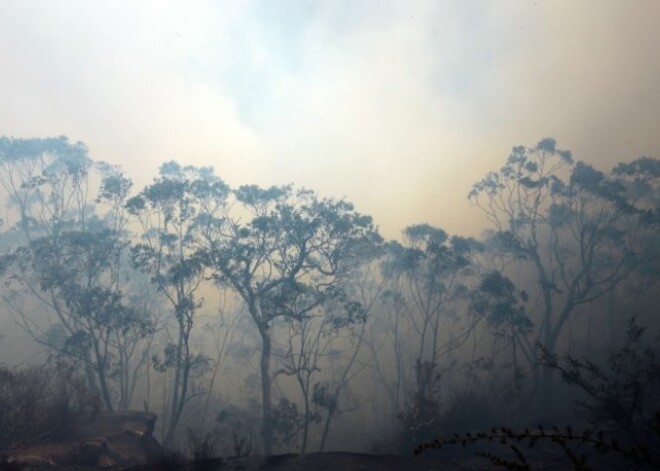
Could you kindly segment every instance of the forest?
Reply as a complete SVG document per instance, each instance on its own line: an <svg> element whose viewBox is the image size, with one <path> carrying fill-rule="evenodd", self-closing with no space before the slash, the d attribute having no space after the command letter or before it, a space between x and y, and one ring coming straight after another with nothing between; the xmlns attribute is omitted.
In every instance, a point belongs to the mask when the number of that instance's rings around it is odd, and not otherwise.
<svg viewBox="0 0 660 471"><path fill-rule="evenodd" d="M140 410L157 414L154 436L170 450L184 449L191 443L204 444L219 456L344 451L404 455L435 439L470 436L469 443L483 439L469 434L501 427L526 432L533 442L537 427L566 427L606 434L643 462L656 464L660 432L660 370L657 307L660 302L660 160L644 156L603 170L579 160L549 137L531 146L516 146L465 192L473 210L487 218L488 227L479 238L450 233L424 221L402 228L399 239L387 240L379 234L378 223L345 199L331 198L294 184L266 187L248 183L232 188L211 168L164 161L150 183L140 189L118 166L92 159L85 144L62 137L25 139L0 137L0 189L5 217L0 228L0 351L3 356L28 338L35 359L23 365L0 362L0 451L21 444L40 443L51 433L48 410L64 406L78 414Z"/></svg>

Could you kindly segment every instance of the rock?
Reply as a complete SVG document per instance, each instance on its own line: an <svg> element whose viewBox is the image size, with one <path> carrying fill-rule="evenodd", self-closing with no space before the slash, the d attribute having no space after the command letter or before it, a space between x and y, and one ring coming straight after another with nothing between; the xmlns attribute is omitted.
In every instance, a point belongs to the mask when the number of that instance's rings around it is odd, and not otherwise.
<svg viewBox="0 0 660 471"><path fill-rule="evenodd" d="M101 413L74 428L73 436L67 441L15 449L7 451L7 462L19 464L22 469L77 468L98 468L134 466L145 463L162 454L163 450L160 444L152 436L157 416L153 413L134 411Z"/></svg>

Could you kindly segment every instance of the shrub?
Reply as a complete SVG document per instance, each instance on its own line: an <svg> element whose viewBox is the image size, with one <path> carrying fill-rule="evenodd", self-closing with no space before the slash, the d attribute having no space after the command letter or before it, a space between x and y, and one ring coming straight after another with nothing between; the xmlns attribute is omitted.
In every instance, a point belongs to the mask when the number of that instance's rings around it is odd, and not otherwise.
<svg viewBox="0 0 660 471"><path fill-rule="evenodd" d="M635 469L660 469L660 394L660 363L657 346L642 344L644 328L639 327L634 318L628 324L626 340L622 348L611 352L605 365L601 366L589 360L566 356L561 360L542 349L542 365L558 370L566 383L582 390L585 398L576 402L577 410L583 413L591 425L589 429L576 433L571 427L531 430L515 431L509 428L501 427L479 432L456 432L447 436L421 442L415 451L416 455L427 450L437 450L458 445L464 446L482 443L499 444L502 451L509 453L509 457L488 451L478 453L498 466L513 470L531 470L532 466L520 444L525 443L531 447L543 442L552 444L561 449L575 470L590 469L586 463L597 455L608 454L608 463L620 469L624 462L635 465Z"/></svg>
<svg viewBox="0 0 660 471"><path fill-rule="evenodd" d="M254 403L252 407L244 408L233 405L227 405L217 414L215 427L213 431L216 441L215 443L221 456L230 456L237 457L250 455L259 432L260 417L258 413L259 409Z"/></svg>
<svg viewBox="0 0 660 471"><path fill-rule="evenodd" d="M643 455L652 456L660 447L660 369L659 350L658 345L650 345L643 342L644 329L632 318L628 323L625 342L621 348L610 353L605 365L601 366L589 360L567 356L561 361L555 356L543 351L542 364L559 371L564 382L580 389L585 395L585 399L577 401L576 406L589 422L594 432L604 431L623 444L633 448Z"/></svg>
<svg viewBox="0 0 660 471"><path fill-rule="evenodd" d="M98 409L98 399L90 393L83 383L77 379L70 370L66 370L62 365L50 365L17 369L0 365L0 451L21 445L33 445L49 441L57 441L69 438L77 421Z"/></svg>
<svg viewBox="0 0 660 471"><path fill-rule="evenodd" d="M215 454L216 443L216 439L211 433L201 434L196 432L189 428L188 431L188 447L189 455L193 460L193 467L195 471L208 471L215 469L217 461L223 461L218 459Z"/></svg>

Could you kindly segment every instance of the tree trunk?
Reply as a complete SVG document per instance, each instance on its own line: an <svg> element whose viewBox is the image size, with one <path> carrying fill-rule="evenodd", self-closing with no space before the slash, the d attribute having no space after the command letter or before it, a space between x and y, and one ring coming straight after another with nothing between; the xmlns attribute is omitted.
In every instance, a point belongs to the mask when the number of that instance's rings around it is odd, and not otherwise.
<svg viewBox="0 0 660 471"><path fill-rule="evenodd" d="M542 329L541 333L543 340L543 347L547 349L551 355L555 353L555 343L553 339L553 294L554 284L549 280L542 262L537 251L532 251L533 260L539 276L539 283L542 289L543 299L544 304ZM541 389L539 410L543 410L548 414L552 414L554 410L554 375L552 369L546 367L542 367L541 382Z"/></svg>
<svg viewBox="0 0 660 471"><path fill-rule="evenodd" d="M325 423L319 448L319 452L323 452L325 447L327 437L328 437L330 426L335 412L335 408L331 408L328 412Z"/></svg>
<svg viewBox="0 0 660 471"><path fill-rule="evenodd" d="M182 362L183 340L183 333L181 323L179 320L179 337L176 352L175 376L172 391L172 397L170 407L170 415L167 433L163 444L168 448L171 448L174 443L174 437L175 431L178 421L178 409L180 397L180 390L182 377L181 373L183 368Z"/></svg>
<svg viewBox="0 0 660 471"><path fill-rule="evenodd" d="M307 393L305 391L304 396L304 404L305 408L304 417L304 421L303 438L301 448L301 454L305 454L307 449L308 437L309 433L310 421L310 413L309 398Z"/></svg>
<svg viewBox="0 0 660 471"><path fill-rule="evenodd" d="M87 383L92 394L99 397L101 396L101 392L98 383L97 376L90 362L86 362L84 367L86 379L87 379ZM88 358L88 355L85 356Z"/></svg>
<svg viewBox="0 0 660 471"><path fill-rule="evenodd" d="M108 385L106 379L105 366L105 360L101 354L98 343L96 339L94 339L94 351L97 375L103 400L105 404L107 410L111 412L113 411L113 406L111 396Z"/></svg>
<svg viewBox="0 0 660 471"><path fill-rule="evenodd" d="M262 340L262 348L260 366L262 389L262 437L263 453L269 456L272 452L273 433L272 420L271 387L270 365L271 347L271 342L270 333L267 326L260 326L260 332Z"/></svg>
<svg viewBox="0 0 660 471"><path fill-rule="evenodd" d="M539 410L544 411L544 414L549 417L553 415L555 403L554 397L555 391L555 374L554 369L546 366L541 366L541 393L540 395L541 401ZM548 324L544 337L544 342L543 347L551 354L556 354L556 344L557 338L552 335L552 330Z"/></svg>
<svg viewBox="0 0 660 471"><path fill-rule="evenodd" d="M113 411L112 399L111 398L105 375L105 371L103 367L99 367L98 372L99 381L101 386L102 396L106 406L106 409L111 412Z"/></svg>

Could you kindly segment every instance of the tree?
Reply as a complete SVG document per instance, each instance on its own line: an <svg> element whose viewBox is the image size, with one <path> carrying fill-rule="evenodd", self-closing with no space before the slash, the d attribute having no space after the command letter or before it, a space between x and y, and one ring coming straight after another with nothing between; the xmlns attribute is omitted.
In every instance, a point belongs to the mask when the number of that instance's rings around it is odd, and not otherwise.
<svg viewBox="0 0 660 471"><path fill-rule="evenodd" d="M2 269L5 279L3 298L19 325L38 342L61 355L83 365L90 388L100 394L107 410L129 407L137 370L130 364L136 345L148 333L149 319L132 308L125 292L125 250L127 246L123 205L132 183L113 167L92 162L83 144L70 144L65 137L53 139L0 139L1 164L0 181L17 219L9 232L22 234L24 241L16 244L2 259ZM109 207L106 214L100 213L88 196L94 192L96 171L100 177L97 203ZM34 302L39 305L38 314L34 315ZM118 379L118 388L113 384Z"/></svg>
<svg viewBox="0 0 660 471"><path fill-rule="evenodd" d="M618 164L612 171L612 178L623 187L625 198L638 214L642 223L639 228L640 232L637 241L638 251L641 255L637 258L641 265L634 275L638 275L635 280L638 290L635 294L639 295L641 291L648 291L653 289L660 280L660 246L658 242L660 222L660 160L648 157L642 157L631 162Z"/></svg>
<svg viewBox="0 0 660 471"><path fill-rule="evenodd" d="M210 168L183 167L175 162L167 162L159 168L159 177L139 194L127 202L128 209L141 225L141 242L133 246L132 253L136 267L150 275L153 283L166 298L171 306L176 329L175 341L164 348L164 359L156 358L159 369L174 368L174 375L165 443L171 446L180 419L186 405L193 395L190 389L192 376L205 360L191 351L190 339L198 311L203 303L197 292L205 279L203 259L201 251L202 243L224 218L229 188L224 182L213 174Z"/></svg>
<svg viewBox="0 0 660 471"><path fill-rule="evenodd" d="M536 339L551 353L555 353L560 336L568 321L581 305L592 302L610 292L638 266L639 259L638 234L645 221L639 210L627 200L625 188L620 182L582 162L574 162L571 152L558 149L553 139L543 139L534 148L515 147L500 172L492 172L474 185L469 197L485 214L493 227L490 233L491 244L499 254L511 261L527 265L535 275L533 296L538 293L541 306ZM544 403L550 405L553 393L550 369L543 370L542 387Z"/></svg>
<svg viewBox="0 0 660 471"><path fill-rule="evenodd" d="M333 364L331 369L333 374L329 380L314 384L312 398L313 403L326 411L319 448L319 452L323 452L327 441L333 420L342 413L354 410L356 406L346 406L350 383L367 365L358 361L364 346L367 342L367 325L385 284L385 279L375 279L376 273L375 269L378 263L378 258L382 253L382 246L374 246L375 251L370 255L371 260L344 280L344 289L353 301L344 304L339 312L331 317L333 326L337 331L342 333L339 355L330 355Z"/></svg>
<svg viewBox="0 0 660 471"><path fill-rule="evenodd" d="M467 303L470 285L476 277L474 262L475 255L481 251L481 245L474 239L448 235L444 230L427 224L415 224L403 230L403 244L394 241L388 245L381 269L382 275L386 280L386 288L381 299L382 309L372 325L370 344L376 380L387 393L394 413L405 429L405 438L414 440L433 433L438 425L440 417L441 362L448 359L451 364L452 354L469 339L480 319L472 314Z"/></svg>
<svg viewBox="0 0 660 471"><path fill-rule="evenodd" d="M233 289L243 300L261 338L261 356L260 363L262 414L262 442L264 454L271 454L273 441L272 376L271 372L272 340L271 324L277 318L301 320L308 316L332 299L337 299L341 292L339 283L342 277L361 263L365 248L380 241L371 219L356 212L351 204L342 200L319 199L313 192L304 190L294 191L291 186L264 188L253 186L242 186L234 193L238 204L235 215L227 224L222 242L208 243L207 259L217 281Z"/></svg>
<svg viewBox="0 0 660 471"><path fill-rule="evenodd" d="M470 301L471 307L478 316L486 319L490 328L494 331L495 336L511 344L512 358L512 382L517 391L520 387L520 380L522 376L518 358L518 349L522 351L524 357L531 366L536 360L534 346L530 344L528 336L534 326L526 313L525 303L529 300L526 291L518 290L513 282L498 271L492 271L483 275L478 286L474 291Z"/></svg>
<svg viewBox="0 0 660 471"><path fill-rule="evenodd" d="M286 337L287 347L283 356L283 366L275 372L274 377L282 374L295 379L303 398L302 434L301 454L308 450L308 438L312 423L323 422L323 430L318 450L323 452L333 419L342 411L339 407L340 397L354 376L353 371L364 340L365 327L369 311L377 294L369 293L372 299L365 299L366 271L349 277L341 286L341 294L336 298L328 302L315 314L311 314L300 319L288 319ZM347 285L354 283L360 290L360 299L354 296L347 297L349 292L352 296L354 290ZM322 382L314 379L325 371L330 372Z"/></svg>
<svg viewBox="0 0 660 471"><path fill-rule="evenodd" d="M395 242L389 245L389 256L384 260L383 269L384 276L388 278L388 291L385 300L390 307L396 309L395 318L388 326L393 329L393 347L398 366L404 370L397 373L399 382L410 368L410 363L401 360L405 349L410 352L414 372L415 394L425 398L432 394L432 383L437 376L440 358L451 353L465 342L476 325L478 318L471 316L459 316L460 304L467 294L466 284L473 275L472 258L481 248L478 242L470 238L450 237L444 230L425 224L417 224L406 228L403 233L405 246ZM407 348L400 344L404 337L408 337ZM395 384L397 391L401 387ZM455 332L457 326L461 331Z"/></svg>

